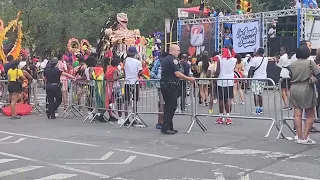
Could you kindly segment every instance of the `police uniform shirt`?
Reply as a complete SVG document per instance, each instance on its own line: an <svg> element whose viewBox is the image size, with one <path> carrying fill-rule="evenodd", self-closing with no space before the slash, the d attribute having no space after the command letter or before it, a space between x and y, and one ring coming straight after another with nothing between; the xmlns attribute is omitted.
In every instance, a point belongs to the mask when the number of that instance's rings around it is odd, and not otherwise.
<svg viewBox="0 0 320 180"><path fill-rule="evenodd" d="M47 83L60 83L60 77L62 73L62 71L61 71L56 67L52 67L54 68L47 68L44 72L44 76L46 77L47 81Z"/></svg>
<svg viewBox="0 0 320 180"><path fill-rule="evenodd" d="M174 73L177 71L180 71L180 67L179 62L176 57L172 56L173 55L169 55L162 59L161 61L161 65L162 71L161 76L161 80L166 81L179 81L179 78L176 77Z"/></svg>

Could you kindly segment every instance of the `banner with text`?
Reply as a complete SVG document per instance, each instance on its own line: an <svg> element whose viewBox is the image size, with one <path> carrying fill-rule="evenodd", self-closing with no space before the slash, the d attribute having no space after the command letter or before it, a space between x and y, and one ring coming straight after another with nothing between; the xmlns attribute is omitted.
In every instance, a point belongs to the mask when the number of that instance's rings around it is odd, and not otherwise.
<svg viewBox="0 0 320 180"><path fill-rule="evenodd" d="M260 39L259 22L257 21L255 22L242 23L234 24L232 25L233 39L233 44L234 50L238 53L246 53L253 52L259 48L260 46Z"/></svg>
<svg viewBox="0 0 320 180"><path fill-rule="evenodd" d="M320 35L319 31L320 25L320 20L307 20L305 24L305 34L306 40L308 40L310 41L312 45L312 49L316 49L320 48Z"/></svg>

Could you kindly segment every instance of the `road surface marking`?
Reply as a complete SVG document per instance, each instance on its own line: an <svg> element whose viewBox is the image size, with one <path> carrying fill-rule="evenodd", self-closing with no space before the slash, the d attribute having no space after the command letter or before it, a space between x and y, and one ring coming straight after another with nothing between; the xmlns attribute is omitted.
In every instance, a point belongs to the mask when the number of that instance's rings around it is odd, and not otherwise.
<svg viewBox="0 0 320 180"><path fill-rule="evenodd" d="M288 157L292 156L293 158L293 154L290 154L279 152L266 151L249 149L237 149L226 147L222 147L215 149L209 152L210 153L228 155L246 155L253 156L264 155L264 158L273 158ZM302 156L298 156L296 157L300 157Z"/></svg>
<svg viewBox="0 0 320 180"><path fill-rule="evenodd" d="M77 174L54 174L56 175L47 176L39 179L35 179L38 180L61 180L66 179L77 176Z"/></svg>
<svg viewBox="0 0 320 180"><path fill-rule="evenodd" d="M2 152L0 152L0 154L6 156L14 158L21 159L34 162L41 163L46 165L55 167L71 171L85 174L105 179L110 178L110 176L105 175L89 171L78 169L70 167L57 164L46 162L30 158L21 156L8 153Z"/></svg>
<svg viewBox="0 0 320 180"><path fill-rule="evenodd" d="M17 174L20 173L21 173L25 172L30 171L44 167L45 166L25 166L27 167L23 167L9 170L0 172L0 177L4 177Z"/></svg>
<svg viewBox="0 0 320 180"><path fill-rule="evenodd" d="M316 179L312 178L298 176L292 175L283 174L271 172L266 171L262 171L258 170L259 171L254 171L254 169L247 169L240 167L237 166L224 164L215 162L207 161L196 160L192 159L182 158L176 158L167 156L163 156L154 154L139 152L130 150L122 149L114 149L116 150L124 152L127 152L135 154L147 156L152 157L160 158L168 160L179 160L189 162L194 162L206 164L219 165L225 167L231 167L237 169L239 169L245 171L251 171L262 174L266 174L280 177L284 177L296 179L305 180L320 180L320 179Z"/></svg>
<svg viewBox="0 0 320 180"><path fill-rule="evenodd" d="M236 175L239 176L240 176L240 180L250 180L249 174L245 174L245 172L240 172Z"/></svg>
<svg viewBox="0 0 320 180"><path fill-rule="evenodd" d="M9 162L17 160L18 159L0 159L0 164Z"/></svg>
<svg viewBox="0 0 320 180"><path fill-rule="evenodd" d="M85 146L96 147L102 147L100 146L91 144L83 143L76 142L63 140L48 138L41 137L29 135L22 134L9 132L4 131L0 131L0 133L6 134L13 135L21 136L35 139L46 140L52 141L65 143L79 145ZM9 135L8 137L10 137Z"/></svg>
<svg viewBox="0 0 320 180"><path fill-rule="evenodd" d="M263 171L257 170L259 171L254 171L257 173L271 175L281 177L289 178L293 179L306 180L320 180L318 179L311 178L298 176L292 175L290 175L278 173Z"/></svg>
<svg viewBox="0 0 320 180"><path fill-rule="evenodd" d="M86 165L84 164L91 165L122 165L129 164L137 157L135 156L129 156L125 161L121 162L108 162L110 163L102 162L68 162L65 164L74 165ZM113 152L109 152L106 154L101 158L99 159L76 159L76 161L105 161L109 158L115 153Z"/></svg>
<svg viewBox="0 0 320 180"><path fill-rule="evenodd" d="M223 173L218 170L219 171L214 172L214 173L216 180L225 180Z"/></svg>
<svg viewBox="0 0 320 180"><path fill-rule="evenodd" d="M7 136L7 137L0 139L0 142L11 138L14 136Z"/></svg>

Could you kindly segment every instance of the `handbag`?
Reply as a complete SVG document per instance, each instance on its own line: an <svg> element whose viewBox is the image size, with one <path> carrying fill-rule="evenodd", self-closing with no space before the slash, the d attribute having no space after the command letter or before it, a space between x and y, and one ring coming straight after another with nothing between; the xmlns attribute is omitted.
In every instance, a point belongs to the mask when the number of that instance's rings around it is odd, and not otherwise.
<svg viewBox="0 0 320 180"><path fill-rule="evenodd" d="M315 73L313 73L311 61L310 62L310 67L309 65L310 69L310 74L309 83L312 84L316 84L318 82L318 78L313 75Z"/></svg>

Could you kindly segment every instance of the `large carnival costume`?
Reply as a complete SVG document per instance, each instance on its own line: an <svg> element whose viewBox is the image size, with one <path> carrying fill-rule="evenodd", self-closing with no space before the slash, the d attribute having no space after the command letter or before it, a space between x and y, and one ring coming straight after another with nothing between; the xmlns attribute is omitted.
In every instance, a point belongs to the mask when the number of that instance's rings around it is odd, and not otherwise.
<svg viewBox="0 0 320 180"><path fill-rule="evenodd" d="M107 53L111 51L116 55L123 57L126 53L129 47L132 46L136 46L136 47L138 51L141 56L146 54L146 47L147 43L146 39L142 36L141 37L140 32L138 29L132 30L128 30L127 26L128 22L127 14L123 13L118 13L116 17L116 23L115 21L114 23L115 19L110 18L105 24L101 31L105 34L101 35L99 43L97 47L97 52L100 58L104 57Z"/></svg>
<svg viewBox="0 0 320 180"><path fill-rule="evenodd" d="M7 56L11 55L17 60L20 55L20 54L22 46L22 39L23 35L22 30L22 22L20 21L19 20L21 13L21 11L19 11L15 20L10 21L8 25L5 28L4 23L0 18L0 60L2 60L4 64L6 62ZM10 29L17 33L16 40L14 45L12 48L6 49L4 47L4 42L7 38L6 36Z"/></svg>

